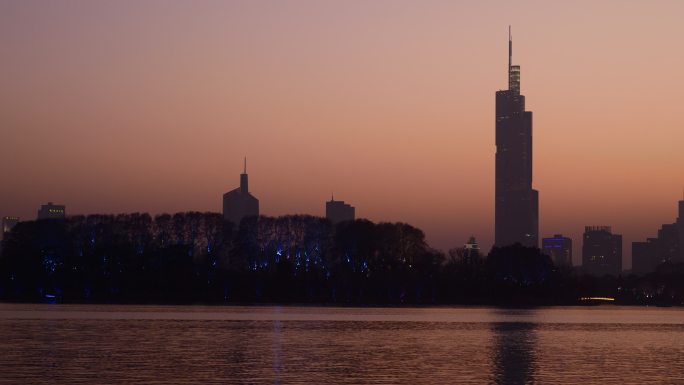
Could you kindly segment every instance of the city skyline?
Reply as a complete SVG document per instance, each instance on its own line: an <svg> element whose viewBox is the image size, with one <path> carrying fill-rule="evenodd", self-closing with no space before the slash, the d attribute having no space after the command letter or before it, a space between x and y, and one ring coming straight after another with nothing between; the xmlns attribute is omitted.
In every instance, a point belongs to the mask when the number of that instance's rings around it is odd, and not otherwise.
<svg viewBox="0 0 684 385"><path fill-rule="evenodd" d="M8 53L1 96L3 188L0 197L0 214L32 218L38 205L51 200L68 206L70 214L133 212L221 211L219 196L233 187L243 153L250 157L253 190L265 215L305 213L325 216L321 202L333 191L374 221L403 221L425 230L429 243L444 250L462 244L473 233L486 251L493 242L493 90L502 88L506 26L514 24L519 62L526 69L524 82L530 110L535 111L535 188L543 192L540 202L540 238L560 233L579 241L584 225L605 224L624 236L624 267L630 268L630 242L654 236L660 224L674 221L683 179L682 133L677 102L684 80L678 71L684 64L681 50L673 50L682 4L662 1L651 5L612 2L549 6L528 2L492 9L486 6L433 3L423 6L401 2L389 9L385 3L358 5L300 3L287 9L242 3L183 6L172 2L161 14L142 5L48 5L29 2L0 5L0 40ZM231 22L248 32L232 34ZM546 18L529 16L532 7ZM473 27L466 19L485 20ZM152 24L151 32L136 35Z"/></svg>

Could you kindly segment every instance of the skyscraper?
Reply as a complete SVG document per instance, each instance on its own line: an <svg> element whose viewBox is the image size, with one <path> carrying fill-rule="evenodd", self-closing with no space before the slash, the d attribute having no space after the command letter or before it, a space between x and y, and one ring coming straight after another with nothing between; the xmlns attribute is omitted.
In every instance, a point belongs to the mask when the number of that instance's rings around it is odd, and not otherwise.
<svg viewBox="0 0 684 385"><path fill-rule="evenodd" d="M334 224L344 221L353 221L355 218L355 209L352 205L347 204L343 201L335 201L333 197L331 200L326 202L326 218Z"/></svg>
<svg viewBox="0 0 684 385"><path fill-rule="evenodd" d="M675 223L677 228L679 243L679 262L684 262L684 199L678 202L679 209L678 212L678 217L676 223Z"/></svg>
<svg viewBox="0 0 684 385"><path fill-rule="evenodd" d="M509 28L508 90L496 91L496 140L495 193L495 246L503 246L519 243L526 246L538 247L538 191L532 189L532 112L525 110L525 97L520 94L520 66L512 65L512 41Z"/></svg>
<svg viewBox="0 0 684 385"><path fill-rule="evenodd" d="M223 212L224 220L232 222L238 227L243 218L249 216L259 216L259 200L249 193L248 184L248 176L246 172L246 159L245 157L244 171L240 176L240 187L237 188L228 192L223 195Z"/></svg>

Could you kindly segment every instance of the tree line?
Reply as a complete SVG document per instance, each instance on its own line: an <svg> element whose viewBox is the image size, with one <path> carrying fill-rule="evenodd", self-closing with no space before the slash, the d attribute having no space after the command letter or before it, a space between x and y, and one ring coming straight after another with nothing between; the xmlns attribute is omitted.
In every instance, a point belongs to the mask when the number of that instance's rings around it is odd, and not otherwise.
<svg viewBox="0 0 684 385"><path fill-rule="evenodd" d="M237 226L215 213L186 212L153 216L145 213L75 216L62 220L21 221L3 240L0 258L0 300L13 301L113 302L120 303L297 303L379 305L424 304L564 305L577 304L580 297L613 296L619 304L684 304L684 268L680 265L665 266L647 276L591 277L569 267L556 266L538 249L517 245L492 249L487 256L457 248L445 253L429 247L421 230L405 223L374 223L364 219L334 224L323 218L305 215L274 217L247 217Z"/></svg>

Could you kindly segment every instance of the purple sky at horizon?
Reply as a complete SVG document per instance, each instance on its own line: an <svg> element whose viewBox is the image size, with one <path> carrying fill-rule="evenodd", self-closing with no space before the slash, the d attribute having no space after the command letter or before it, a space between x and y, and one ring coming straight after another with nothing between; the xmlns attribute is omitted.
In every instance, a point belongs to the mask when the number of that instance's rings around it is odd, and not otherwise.
<svg viewBox="0 0 684 385"><path fill-rule="evenodd" d="M324 203L332 195L357 207L357 215L375 221L404 221L424 230L431 245L444 250L463 244L472 233L488 251L494 236L494 92L506 86L508 24L513 28L513 64L521 64L521 88L534 119L534 188L540 191L540 236L562 233L574 239L574 264L581 260L581 234L585 225L610 225L623 236L624 266L631 266L631 242L654 236L661 224L675 222L684 179L684 134L681 111L684 82L684 52L681 48L683 1L474 2L412 1L335 2L331 1L67 1L53 2L0 0L0 175L0 214L33 219L39 206L49 201L67 205L68 214L138 212L221 211L221 194L238 186L243 157L247 155L250 186L265 215L303 214L324 215Z"/></svg>

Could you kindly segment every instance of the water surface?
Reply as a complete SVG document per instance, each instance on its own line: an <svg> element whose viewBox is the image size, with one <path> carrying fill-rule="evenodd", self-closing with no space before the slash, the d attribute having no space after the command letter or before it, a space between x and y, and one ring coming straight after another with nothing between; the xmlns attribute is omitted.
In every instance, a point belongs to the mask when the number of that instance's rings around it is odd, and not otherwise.
<svg viewBox="0 0 684 385"><path fill-rule="evenodd" d="M149 306L91 305L0 305L0 384L50 383L67 384L119 383L302 384L397 384L524 383L605 384L684 383L684 310L671 308L622 308L611 306L580 308L506 309L484 308L370 308Z"/></svg>

